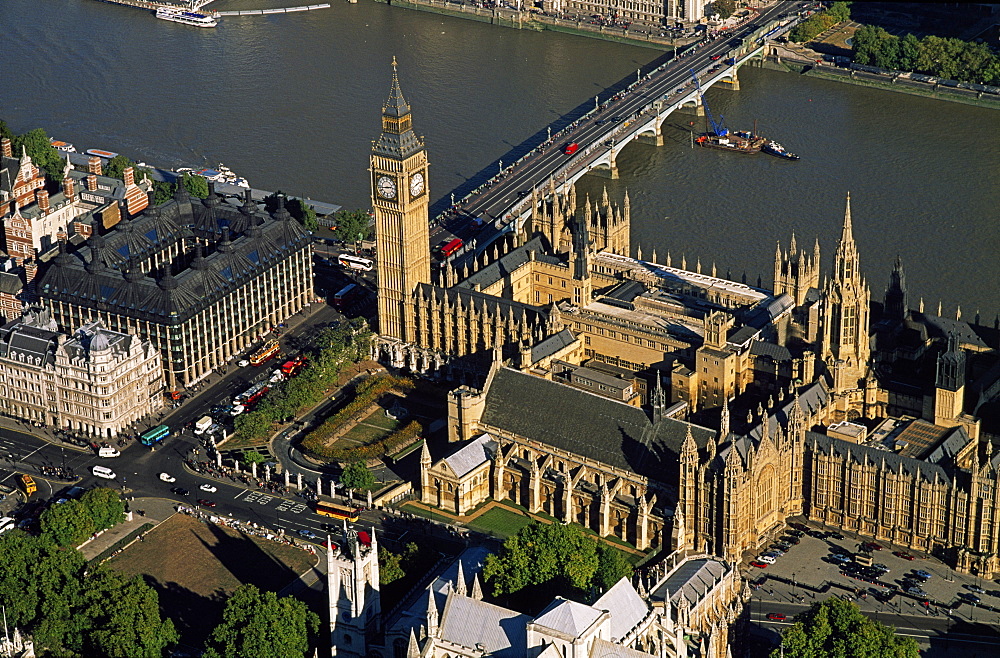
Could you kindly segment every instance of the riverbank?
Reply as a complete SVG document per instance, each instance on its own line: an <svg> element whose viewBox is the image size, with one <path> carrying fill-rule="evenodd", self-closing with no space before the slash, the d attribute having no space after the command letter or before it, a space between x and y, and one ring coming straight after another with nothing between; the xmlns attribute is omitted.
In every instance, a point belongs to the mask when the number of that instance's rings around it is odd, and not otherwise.
<svg viewBox="0 0 1000 658"><path fill-rule="evenodd" d="M515 29L559 32L630 45L669 51L696 41L696 39L675 39L671 37L661 37L652 31L595 25L579 20L570 20L533 12L527 12L504 8L484 8L446 0L374 0L383 4L462 18Z"/></svg>
<svg viewBox="0 0 1000 658"><path fill-rule="evenodd" d="M763 68L785 72L789 72L888 91L993 109L1000 109L1000 97L964 89L921 82L915 80L843 68L826 62L818 63L823 58L822 54L799 47L794 50L775 46L765 59L755 61Z"/></svg>

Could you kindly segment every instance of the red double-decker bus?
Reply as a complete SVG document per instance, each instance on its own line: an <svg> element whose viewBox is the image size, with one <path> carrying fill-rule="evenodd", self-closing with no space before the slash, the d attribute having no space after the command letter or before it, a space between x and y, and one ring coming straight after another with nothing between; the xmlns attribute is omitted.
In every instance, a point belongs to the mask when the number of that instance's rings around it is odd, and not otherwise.
<svg viewBox="0 0 1000 658"><path fill-rule="evenodd" d="M438 250L441 258L448 258L463 247L464 243L461 239L455 238L441 245Z"/></svg>

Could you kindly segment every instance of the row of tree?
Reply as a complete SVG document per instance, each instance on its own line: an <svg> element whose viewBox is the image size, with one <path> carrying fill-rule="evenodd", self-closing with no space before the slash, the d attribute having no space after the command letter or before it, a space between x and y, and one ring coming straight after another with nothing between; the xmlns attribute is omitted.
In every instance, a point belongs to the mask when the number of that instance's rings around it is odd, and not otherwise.
<svg viewBox="0 0 1000 658"><path fill-rule="evenodd" d="M42 513L39 520L42 534L50 539L59 547L77 546L93 534L111 528L125 520L125 504L117 491L108 488L98 487L85 492L79 500L72 499L51 506Z"/></svg>
<svg viewBox="0 0 1000 658"><path fill-rule="evenodd" d="M850 20L850 7L848 2L835 2L825 11L815 13L791 29L788 34L788 39L793 42L800 43L809 41L830 28L844 21Z"/></svg>
<svg viewBox="0 0 1000 658"><path fill-rule="evenodd" d="M50 139L44 129L38 128L16 136L2 119L0 121L0 138L7 138L11 140L13 148L13 155L19 158L23 150L31 158L33 163L45 171L51 181L58 182L62 181L65 164L65 157L51 145Z"/></svg>
<svg viewBox="0 0 1000 658"><path fill-rule="evenodd" d="M1000 59L985 43L973 43L954 38L945 38L929 35L919 39L910 33L900 37L890 34L884 28L866 25L859 28L852 37L854 62L886 69L917 72L961 82L994 85L1000 85Z"/></svg>
<svg viewBox="0 0 1000 658"><path fill-rule="evenodd" d="M782 633L781 644L771 652L771 658L826 658L830 656L841 656L851 658L919 658L918 645L913 638L897 636L894 629L865 616L856 605L836 597L832 597L813 605L810 609L798 616L796 622Z"/></svg>
<svg viewBox="0 0 1000 658"><path fill-rule="evenodd" d="M505 541L499 553L488 556L482 573L494 596L510 602L519 602L522 606L545 605L556 595L577 599L594 591L606 591L622 578L631 576L633 570L622 551L596 539L579 525L533 522Z"/></svg>
<svg viewBox="0 0 1000 658"><path fill-rule="evenodd" d="M336 327L324 329L313 343L314 349L307 364L298 375L274 386L255 410L236 416L235 429L238 436L247 441L263 439L269 435L277 423L296 416L303 410L319 404L336 384L343 369L368 356L372 335L363 318L357 318Z"/></svg>
<svg viewBox="0 0 1000 658"><path fill-rule="evenodd" d="M354 242L360 240L370 240L374 235L374 228L372 224L372 216L367 212L361 209L353 211L341 210L335 216L336 227L334 231L336 236L344 242Z"/></svg>

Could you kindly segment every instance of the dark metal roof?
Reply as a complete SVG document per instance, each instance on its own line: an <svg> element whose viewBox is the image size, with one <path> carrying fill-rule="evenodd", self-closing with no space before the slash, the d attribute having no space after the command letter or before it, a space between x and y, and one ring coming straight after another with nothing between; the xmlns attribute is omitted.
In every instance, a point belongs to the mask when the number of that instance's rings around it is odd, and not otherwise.
<svg viewBox="0 0 1000 658"><path fill-rule="evenodd" d="M498 370L488 389L482 423L619 468L632 471L659 481L666 481L670 474L662 467L675 465L688 428L688 422L667 418L654 424L644 410L563 384L505 368ZM692 436L699 447L704 446L717 435L712 429L691 425Z"/></svg>
<svg viewBox="0 0 1000 658"><path fill-rule="evenodd" d="M865 445L861 445L813 432L806 432L806 444L810 449L824 454L837 456L846 459L847 469L852 464L884 464L886 469L895 472L902 472L908 475L916 475L929 482L933 482L936 476L939 481L947 484L953 481L949 471L937 464L899 455L888 450Z"/></svg>
<svg viewBox="0 0 1000 658"><path fill-rule="evenodd" d="M106 235L91 238L85 247L56 256L41 278L38 288L40 297L107 311L159 323L179 323L203 309L273 266L311 245L308 233L286 212L273 218L255 209L248 213L241 209L190 198L185 191L180 190L174 199L130 221L122 222ZM175 259L167 271L150 271L155 256L172 248L178 242L194 236L209 244L208 252L187 262L191 255L186 253ZM246 228L244 233L234 233L233 226Z"/></svg>

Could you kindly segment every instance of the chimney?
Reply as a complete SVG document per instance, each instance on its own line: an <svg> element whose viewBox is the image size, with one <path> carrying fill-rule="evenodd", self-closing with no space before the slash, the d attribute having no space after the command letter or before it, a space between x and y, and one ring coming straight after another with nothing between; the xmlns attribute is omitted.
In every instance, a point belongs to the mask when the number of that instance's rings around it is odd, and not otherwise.
<svg viewBox="0 0 1000 658"><path fill-rule="evenodd" d="M92 172L88 174L87 179L86 186L89 191L97 191L97 175ZM98 163L98 169L100 169L100 165Z"/></svg>
<svg viewBox="0 0 1000 658"><path fill-rule="evenodd" d="M0 139L0 151L2 151L2 156L4 157L13 158L12 142L9 138L3 137L5 138Z"/></svg>
<svg viewBox="0 0 1000 658"><path fill-rule="evenodd" d="M91 174L102 175L102 170L101 159L96 156L91 156L88 161L88 172Z"/></svg>
<svg viewBox="0 0 1000 658"><path fill-rule="evenodd" d="M134 169L130 166L124 169L123 174L123 179L126 186L130 187L134 185Z"/></svg>
<svg viewBox="0 0 1000 658"><path fill-rule="evenodd" d="M66 176L63 180L63 190L65 198L71 203L75 201L75 183L74 179L70 176Z"/></svg>
<svg viewBox="0 0 1000 658"><path fill-rule="evenodd" d="M44 188L37 190L36 196L37 202L42 213L44 215L48 214L50 209L49 198L48 192Z"/></svg>

